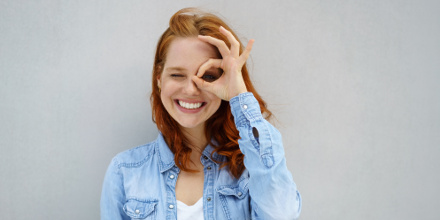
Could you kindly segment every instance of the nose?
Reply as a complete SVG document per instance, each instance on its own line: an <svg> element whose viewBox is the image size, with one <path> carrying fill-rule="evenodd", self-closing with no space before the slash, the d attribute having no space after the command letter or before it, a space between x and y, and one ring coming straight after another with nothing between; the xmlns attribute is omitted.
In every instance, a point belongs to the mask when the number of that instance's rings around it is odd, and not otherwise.
<svg viewBox="0 0 440 220"><path fill-rule="evenodd" d="M188 79L185 83L184 88L184 92L188 95L198 95L200 94L200 90L192 80L193 79L189 78Z"/></svg>

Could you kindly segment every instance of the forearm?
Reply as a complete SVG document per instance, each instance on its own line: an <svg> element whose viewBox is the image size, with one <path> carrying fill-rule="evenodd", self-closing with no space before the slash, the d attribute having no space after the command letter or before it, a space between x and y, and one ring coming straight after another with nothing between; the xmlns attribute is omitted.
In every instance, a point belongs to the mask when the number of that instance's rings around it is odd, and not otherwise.
<svg viewBox="0 0 440 220"><path fill-rule="evenodd" d="M301 209L301 199L291 174L287 169L285 156L280 133L268 122L262 117L258 102L251 93L243 93L231 99L230 103L236 126L240 133L239 145L242 152L245 156L244 162L250 176L249 183L249 191L251 198L252 213L255 218L268 219L293 219L298 217Z"/></svg>

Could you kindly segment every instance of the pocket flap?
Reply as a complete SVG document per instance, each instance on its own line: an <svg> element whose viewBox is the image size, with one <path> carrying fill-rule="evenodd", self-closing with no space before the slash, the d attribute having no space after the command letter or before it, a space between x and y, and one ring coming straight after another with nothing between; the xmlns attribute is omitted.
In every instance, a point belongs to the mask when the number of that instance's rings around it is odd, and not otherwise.
<svg viewBox="0 0 440 220"><path fill-rule="evenodd" d="M129 216L133 218L142 219L146 218L148 216L153 213L158 202L156 201L141 201L134 199L129 199L125 204L123 208L124 212Z"/></svg>
<svg viewBox="0 0 440 220"><path fill-rule="evenodd" d="M234 196L240 199L243 199L248 193L248 185L249 179L247 178L241 178L235 186L227 185L218 187L217 190L218 193L227 196Z"/></svg>

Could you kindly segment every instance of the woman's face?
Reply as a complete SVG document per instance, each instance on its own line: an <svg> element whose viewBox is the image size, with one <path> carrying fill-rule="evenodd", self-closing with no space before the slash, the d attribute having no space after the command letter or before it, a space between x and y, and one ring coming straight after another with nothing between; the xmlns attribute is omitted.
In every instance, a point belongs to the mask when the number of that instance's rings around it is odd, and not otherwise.
<svg viewBox="0 0 440 220"><path fill-rule="evenodd" d="M192 76L197 74L199 67L204 63L211 58L219 58L218 54L215 48L207 43L201 41L195 37L190 37L186 38L177 38L173 40L169 47L162 73L158 81L158 85L161 90L161 99L164 106L168 113L184 128L196 128L203 129L205 123L217 110L221 103L221 99L211 93L200 90L191 79ZM220 77L221 73L218 69L211 69L205 73L203 78L207 81L213 81Z"/></svg>

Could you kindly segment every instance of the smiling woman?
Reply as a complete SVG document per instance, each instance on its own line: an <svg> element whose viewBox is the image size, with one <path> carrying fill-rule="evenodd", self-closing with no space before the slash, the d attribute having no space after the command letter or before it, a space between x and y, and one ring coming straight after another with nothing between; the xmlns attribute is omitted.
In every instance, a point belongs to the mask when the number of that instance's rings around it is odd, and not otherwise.
<svg viewBox="0 0 440 220"><path fill-rule="evenodd" d="M266 120L272 115L251 83L245 63L252 49L253 39L249 42L245 48L228 26L216 16L196 9L189 8L178 11L170 20L170 25L158 42L153 69L151 101L154 121L161 132L156 140L148 144L120 153L114 158L107 171L103 186L101 201L101 219L108 219L286 219L298 218L301 208L301 198L291 174L287 168L280 133Z"/></svg>
<svg viewBox="0 0 440 220"><path fill-rule="evenodd" d="M182 131L193 136L205 135L199 132L204 130L205 123L217 110L221 103L221 99L214 94L209 92L200 90L191 78L197 73L200 66L210 59L219 57L215 48L209 44L200 40L196 37L182 37L176 39L170 44L166 58L164 70L157 80L158 87L161 89L161 100L166 110L179 125ZM204 78L212 81L213 75L205 74ZM201 145L207 145L203 137L197 138L202 142ZM202 148L205 146L198 146Z"/></svg>

